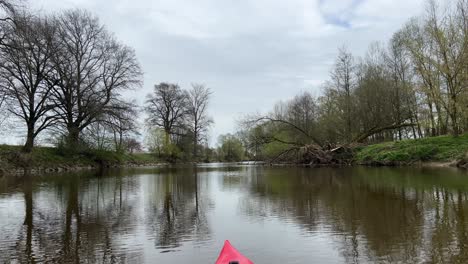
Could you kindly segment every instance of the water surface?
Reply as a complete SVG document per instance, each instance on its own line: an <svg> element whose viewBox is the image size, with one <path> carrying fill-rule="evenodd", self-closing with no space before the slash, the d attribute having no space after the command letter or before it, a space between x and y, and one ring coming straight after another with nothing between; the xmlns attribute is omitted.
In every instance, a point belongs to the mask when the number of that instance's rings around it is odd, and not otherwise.
<svg viewBox="0 0 468 264"><path fill-rule="evenodd" d="M225 239L229 239L242 252L256 263L348 263L393 262L468 263L468 172L452 169L397 168L277 168L215 164L192 167L140 169L99 172L82 172L74 174L13 177L0 177L0 263L213 263Z"/></svg>

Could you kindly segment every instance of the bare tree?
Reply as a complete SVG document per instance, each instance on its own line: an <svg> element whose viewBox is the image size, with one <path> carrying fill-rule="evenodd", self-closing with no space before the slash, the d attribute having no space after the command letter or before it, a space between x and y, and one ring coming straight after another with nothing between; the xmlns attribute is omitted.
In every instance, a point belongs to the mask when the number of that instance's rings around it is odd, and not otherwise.
<svg viewBox="0 0 468 264"><path fill-rule="evenodd" d="M134 138L127 138L124 143L126 151L130 152L128 153L133 153L142 151L142 146L140 142Z"/></svg>
<svg viewBox="0 0 468 264"><path fill-rule="evenodd" d="M101 150L107 150L109 151L113 149L113 145L112 132L110 129L108 124L104 122L95 122L90 125L86 127L81 136L83 141L89 146L94 149Z"/></svg>
<svg viewBox="0 0 468 264"><path fill-rule="evenodd" d="M13 21L12 16L15 10L14 0L0 0L0 44L5 45L4 40L6 36L6 31L12 31L10 30ZM4 87L6 86L6 82L0 78L0 114L1 118L0 125L5 121L6 117L5 112L6 114L5 107L6 95Z"/></svg>
<svg viewBox="0 0 468 264"><path fill-rule="evenodd" d="M14 12L18 1L12 0L0 0L0 10L4 13L4 17L1 18L1 20L5 20L6 18Z"/></svg>
<svg viewBox="0 0 468 264"><path fill-rule="evenodd" d="M193 158L196 159L198 158L198 147L201 142L206 139L205 136L207 131L209 127L213 122L212 118L209 117L207 112L208 110L208 106L211 93L210 89L200 84L192 84L192 89L188 93L187 111L188 119L188 127L193 137Z"/></svg>
<svg viewBox="0 0 468 264"><path fill-rule="evenodd" d="M79 140L80 134L86 127L99 120L100 116L113 111L119 101L119 92L130 89L141 84L141 77L142 73L133 50L117 41L99 22L97 18L86 11L80 10L71 10L63 13L56 18L58 33L54 41L55 47L53 59L55 75L51 81L55 83L52 97L62 124L67 130L68 143L75 146Z"/></svg>
<svg viewBox="0 0 468 264"><path fill-rule="evenodd" d="M170 136L173 135L178 134L183 124L184 118L187 113L187 94L177 84L161 83L154 86L154 93L147 95L146 106L146 111L149 116L147 120L148 124L162 128L165 133L165 141L166 145L170 143Z"/></svg>
<svg viewBox="0 0 468 264"><path fill-rule="evenodd" d="M316 132L317 118L318 118L317 107L314 97L308 92L302 92L294 97L287 105L286 120L306 131L310 136ZM295 139L297 140L295 141L309 143L307 142L308 138L301 137ZM297 135L302 135L301 133Z"/></svg>
<svg viewBox="0 0 468 264"><path fill-rule="evenodd" d="M15 14L17 8L17 4L15 0L0 0L0 22L2 25L2 27L0 27L0 43L1 43L6 32L5 32L3 27L5 24L9 24L13 23L13 17Z"/></svg>
<svg viewBox="0 0 468 264"><path fill-rule="evenodd" d="M138 126L135 119L137 113L136 104L132 103L121 102L118 106L112 107L115 109L111 113L107 114L105 121L110 130L111 131L115 149L116 152L121 152L125 151L125 146L129 141L133 135L138 135Z"/></svg>
<svg viewBox="0 0 468 264"><path fill-rule="evenodd" d="M345 129L344 134L347 142L351 141L353 135L352 120L353 119L352 98L353 79L354 69L355 68L353 55L344 47L339 49L339 51L332 73L332 79L339 94L342 102L338 104L343 114L343 120L345 124Z"/></svg>
<svg viewBox="0 0 468 264"><path fill-rule="evenodd" d="M51 71L50 62L52 50L51 40L54 34L54 29L51 25L49 19L36 17L26 13L18 13L13 17L14 23L7 29L7 33L0 46L0 54L1 58L0 69L0 76L4 84L3 89L8 105L8 109L11 114L24 121L27 131L26 142L22 151L29 152L33 149L35 139L42 131L55 123L56 117L50 113L52 108L49 100L52 89L50 84L46 82L46 78L50 75Z"/></svg>
<svg viewBox="0 0 468 264"><path fill-rule="evenodd" d="M392 105L392 113L395 123L402 123L406 120L410 119L410 123L417 123L419 128L418 116L414 113L413 106L417 104L415 93L415 89L412 80L413 79L410 59L404 47L404 36L400 33L395 33L389 43L388 51L384 55L385 65L389 74L389 78L392 80L392 84L387 88L393 92L392 95L389 99ZM403 134L403 129L397 129L397 135L399 140L402 140ZM414 138L417 138L417 134L414 126L412 129Z"/></svg>

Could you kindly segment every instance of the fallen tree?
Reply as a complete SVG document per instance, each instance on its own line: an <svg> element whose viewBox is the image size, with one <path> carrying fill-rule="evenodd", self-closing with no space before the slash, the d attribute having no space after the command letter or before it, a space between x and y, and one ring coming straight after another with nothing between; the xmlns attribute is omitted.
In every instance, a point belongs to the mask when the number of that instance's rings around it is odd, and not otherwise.
<svg viewBox="0 0 468 264"><path fill-rule="evenodd" d="M280 125L279 131L287 129L295 131L304 136L305 140L301 141L294 141L282 139L265 129L261 135L255 138L254 145L263 145L275 142L284 145L285 149L281 151L276 155L265 161L271 164L287 163L292 164L299 164L311 166L330 165L351 165L354 159L354 150L357 146L361 145L370 137L376 134L405 127L410 127L416 124L405 123L393 124L381 126L376 126L357 135L351 142L338 144L327 142L322 142L319 138L297 125L289 121L283 119L267 117L261 117L248 120L243 124L250 128L255 127L259 128L275 125Z"/></svg>

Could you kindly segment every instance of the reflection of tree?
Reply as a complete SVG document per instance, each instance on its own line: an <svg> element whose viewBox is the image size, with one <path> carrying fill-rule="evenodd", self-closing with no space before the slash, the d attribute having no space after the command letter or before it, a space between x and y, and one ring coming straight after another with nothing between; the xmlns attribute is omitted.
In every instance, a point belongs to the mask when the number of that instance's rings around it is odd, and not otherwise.
<svg viewBox="0 0 468 264"><path fill-rule="evenodd" d="M397 262L446 262L455 263L466 262L468 258L467 220L464 213L468 208L468 194L466 190L450 191L448 186L457 186L459 174L455 172L451 178L445 170L439 175L422 170L372 169L359 168L355 169L276 169L254 169L249 183L251 194L240 203L242 212L253 217L277 217L298 223L306 232L325 229L333 231L341 245L341 252L348 262L376 261ZM445 177L446 188L435 188L441 185L439 177ZM466 186L461 180L461 186Z"/></svg>
<svg viewBox="0 0 468 264"><path fill-rule="evenodd" d="M127 193L133 193L135 188L135 178L116 175L109 177L99 174L93 175L88 172L85 174L76 174L68 176L47 177L42 181L33 180L34 177L21 179L21 186L24 196L24 205L25 211L23 228L18 232L15 250L5 253L8 259L16 259L23 263L47 262L62 263L111 263L133 261L138 261L142 254L135 247L131 254L119 252L119 238L134 228L136 220L134 216L134 204L136 200Z"/></svg>
<svg viewBox="0 0 468 264"><path fill-rule="evenodd" d="M21 187L23 193L24 199L24 209L25 207L24 215L24 219L20 234L19 235L16 246L16 250L18 253L17 257L21 262L28 263L35 263L34 257L33 246L33 189L31 176L27 175L20 178L25 182Z"/></svg>
<svg viewBox="0 0 468 264"><path fill-rule="evenodd" d="M183 241L190 237L191 238L201 242L209 238L209 228L205 212L207 204L206 196L200 195L199 184L199 169L195 168L186 168L184 169L170 169L164 171L164 175L157 175L151 179L155 181L150 186L150 192L154 198L149 199L148 213L147 220L152 229L154 235L157 248L174 248L180 246Z"/></svg>

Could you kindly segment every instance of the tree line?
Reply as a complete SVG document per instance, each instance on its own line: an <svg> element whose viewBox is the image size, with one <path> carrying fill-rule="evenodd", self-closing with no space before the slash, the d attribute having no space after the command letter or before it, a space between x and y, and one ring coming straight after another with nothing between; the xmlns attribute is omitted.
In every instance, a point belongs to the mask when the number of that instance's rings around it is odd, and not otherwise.
<svg viewBox="0 0 468 264"><path fill-rule="evenodd" d="M166 82L155 85L142 107L125 98L124 94L141 87L143 74L134 50L121 42L101 24L96 16L85 10L77 9L67 10L49 15L38 14L17 6L18 1L0 0L0 108L5 109L16 122L15 126L25 128L26 136L23 152L31 152L39 135L47 133L59 145L75 151L84 147L89 148L132 152L142 149L139 139L141 128L136 120L143 109L147 117L144 123L146 131L145 146L159 157L170 161L181 160L205 161L279 158L283 156L296 156L301 152L326 154L340 146L451 134L455 136L468 131L468 0L457 0L442 8L433 1L429 0L424 15L412 19L396 32L387 44L373 43L364 57L356 57L345 47L341 48L320 96L314 96L306 90L287 101L278 102L268 114L246 117L238 134L221 136L216 150L208 146L208 131L213 122L207 111L212 93L205 85L193 83L191 89L183 89L178 84Z"/></svg>
<svg viewBox="0 0 468 264"><path fill-rule="evenodd" d="M359 143L367 143L427 137L449 134L456 136L468 130L468 0L454 1L443 7L438 6L435 1L428 1L424 15L413 18L394 34L387 44L377 43L371 44L365 56L356 58L346 47L340 48L328 80L323 86L321 95L317 97L306 91L297 95L291 100L278 102L268 114L247 117L243 123L246 127L240 134L249 155L258 159L287 157L294 158L300 152L326 153L339 146L348 146Z"/></svg>
<svg viewBox="0 0 468 264"><path fill-rule="evenodd" d="M212 94L211 90L204 85L200 84L193 84L189 90L183 89L178 84L168 83L161 83L154 86L153 92L147 95L145 103L145 110L148 118L145 121L148 131L146 134L146 145L150 151L162 159L173 162L180 160L185 161L202 161L206 162L217 161L225 161L229 162L242 160L246 158L244 145L240 139L234 135L228 134L219 136L218 141L218 145L215 149L209 146L209 128L214 123L208 112L208 106Z"/></svg>
<svg viewBox="0 0 468 264"><path fill-rule="evenodd" d="M147 135L147 144L150 150L159 156L172 161L179 159L190 160L199 160L210 151L207 142L207 134L209 126L214 122L208 114L208 105L211 94L210 89L203 85L199 84L193 84L190 90L183 90L178 84L165 83L161 83L154 86L153 93L147 95L145 105L145 109L148 117L145 122L149 128Z"/></svg>

